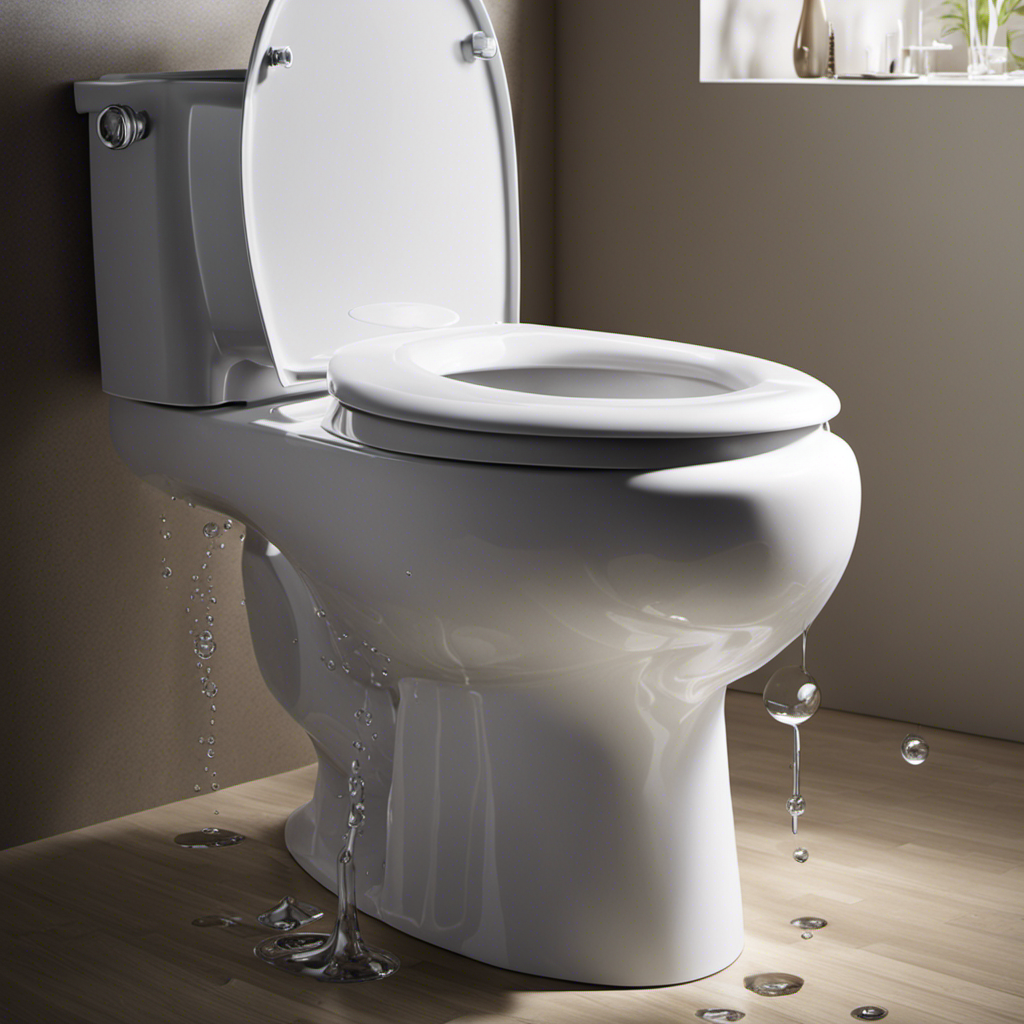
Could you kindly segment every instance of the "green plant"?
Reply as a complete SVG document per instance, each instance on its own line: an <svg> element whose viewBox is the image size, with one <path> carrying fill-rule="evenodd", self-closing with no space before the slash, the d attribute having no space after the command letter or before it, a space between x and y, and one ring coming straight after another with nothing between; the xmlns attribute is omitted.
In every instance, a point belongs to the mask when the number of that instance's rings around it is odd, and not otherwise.
<svg viewBox="0 0 1024 1024"><path fill-rule="evenodd" d="M987 40L990 45L994 44L995 30L1007 23L1015 14L1024 17L1024 0L992 0L991 7L988 0L978 0L976 19L978 39ZM945 0L940 20L946 23L942 33L943 37L951 35L962 34L967 42L970 41L968 0ZM1024 33L1008 30L1007 35L1007 43L1012 57L1019 67L1024 68L1024 53L1019 54L1013 50L1013 40ZM991 26L991 11L994 7L996 15L996 26Z"/></svg>

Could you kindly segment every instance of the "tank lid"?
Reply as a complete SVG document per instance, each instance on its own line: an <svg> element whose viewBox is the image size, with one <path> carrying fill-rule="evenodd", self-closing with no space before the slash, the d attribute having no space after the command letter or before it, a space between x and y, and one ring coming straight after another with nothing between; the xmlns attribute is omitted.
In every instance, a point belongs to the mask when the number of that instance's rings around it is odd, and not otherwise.
<svg viewBox="0 0 1024 1024"><path fill-rule="evenodd" d="M404 0L336 0L270 0L258 32L245 81L242 132L242 193L249 258L264 325L282 384L324 376L329 358L344 344L372 336L456 324L481 324L518 321L519 265L517 186L510 103L501 59L488 16L480 0L432 0L431 4Z"/></svg>

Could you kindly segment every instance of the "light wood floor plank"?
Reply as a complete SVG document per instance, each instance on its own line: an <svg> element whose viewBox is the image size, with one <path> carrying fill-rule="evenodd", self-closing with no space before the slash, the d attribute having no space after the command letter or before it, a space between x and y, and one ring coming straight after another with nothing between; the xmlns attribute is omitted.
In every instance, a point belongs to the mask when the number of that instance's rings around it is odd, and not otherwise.
<svg viewBox="0 0 1024 1024"><path fill-rule="evenodd" d="M286 893L330 910L334 898L297 868L283 847L283 822L289 811L309 798L316 772L311 767L105 823L0 853L0 898L5 920L0 936L0 1019L11 1024L235 1024L680 1024L706 1005L743 1009L752 1024L835 1024L864 1002L887 1006L892 1024L1022 1024L1024 1016L1024 746L936 730L924 731L933 752L925 766L907 766L898 755L905 724L823 710L804 730L803 759L808 810L796 840L788 833L789 730L769 720L756 696L734 692L727 699L731 766L748 944L736 965L691 985L648 990L612 990L535 978L489 967L417 941L364 917L365 937L402 957L403 969L388 981L354 986L320 985L274 972L252 957L252 947L263 934L253 917ZM184 851L169 841L177 832L215 822L241 830L249 839L236 847L211 851ZM764 999L745 990L742 979L756 971L786 971L806 978L804 990L791 998ZM216 912L242 914L243 924L227 929L200 929L191 919ZM807 941L787 922L800 915L823 915L831 923ZM790 855L797 844L810 849L810 861L800 866Z"/></svg>

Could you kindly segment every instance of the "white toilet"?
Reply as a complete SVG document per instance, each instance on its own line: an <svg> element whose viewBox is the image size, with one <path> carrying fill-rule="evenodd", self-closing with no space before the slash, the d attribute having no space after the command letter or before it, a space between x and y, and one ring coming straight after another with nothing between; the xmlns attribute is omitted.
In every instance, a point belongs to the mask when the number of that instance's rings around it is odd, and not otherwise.
<svg viewBox="0 0 1024 1024"><path fill-rule="evenodd" d="M357 755L367 782L367 828L356 849L359 908L414 936L494 965L581 982L644 987L692 980L726 967L742 950L742 921L723 717L724 687L774 657L816 617L841 577L856 539L860 481L852 450L826 427L840 402L823 383L776 363L695 345L518 323L517 185L509 97L490 22L479 0L270 1L246 72L115 76L75 85L78 109L89 114L101 366L116 450L140 477L247 523L243 570L253 641L266 684L311 737L321 765L314 798L288 820L287 847L305 870L330 887L346 817L346 774Z"/></svg>

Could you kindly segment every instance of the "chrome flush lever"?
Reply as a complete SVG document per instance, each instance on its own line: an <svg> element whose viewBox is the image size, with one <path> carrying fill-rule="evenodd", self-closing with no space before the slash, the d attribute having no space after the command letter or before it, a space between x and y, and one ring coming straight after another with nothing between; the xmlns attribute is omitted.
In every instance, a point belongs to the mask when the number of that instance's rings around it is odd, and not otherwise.
<svg viewBox="0 0 1024 1024"><path fill-rule="evenodd" d="M497 55L497 40L482 31L476 31L462 41L461 46L465 60L470 62L478 59L491 60Z"/></svg>

